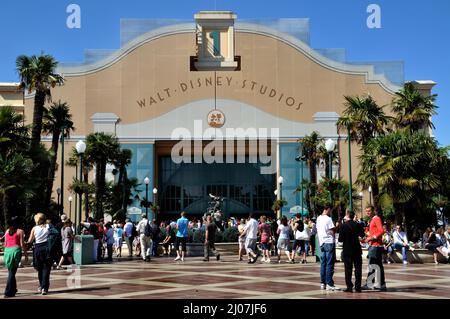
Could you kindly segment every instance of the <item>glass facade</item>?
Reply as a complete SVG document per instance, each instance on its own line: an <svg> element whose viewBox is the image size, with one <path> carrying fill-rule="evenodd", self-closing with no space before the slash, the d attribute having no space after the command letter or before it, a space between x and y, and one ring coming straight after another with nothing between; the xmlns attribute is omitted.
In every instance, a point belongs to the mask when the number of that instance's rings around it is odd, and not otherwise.
<svg viewBox="0 0 450 319"><path fill-rule="evenodd" d="M210 199L209 194L224 197L222 209L226 216L233 216L237 214L247 214L251 212L263 213L267 214L272 213L271 208L274 199L275 179L275 174L269 175L260 174L260 163L248 163L248 157L245 163L216 163L212 164L202 163L185 163L175 164L169 156L161 156L159 160L159 188L161 189L160 202L162 213L178 213L183 210L192 215L202 215L206 212Z"/></svg>

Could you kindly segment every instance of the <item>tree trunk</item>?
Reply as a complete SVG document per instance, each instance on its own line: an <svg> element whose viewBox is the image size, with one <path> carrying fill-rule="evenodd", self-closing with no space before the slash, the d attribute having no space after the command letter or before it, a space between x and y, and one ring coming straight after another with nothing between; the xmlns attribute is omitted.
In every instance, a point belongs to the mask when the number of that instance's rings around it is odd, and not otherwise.
<svg viewBox="0 0 450 319"><path fill-rule="evenodd" d="M88 176L88 171L86 170L83 174L83 178L84 182L87 187L86 186L85 199L85 217L86 221L88 220L89 216L89 194L88 187L89 183Z"/></svg>
<svg viewBox="0 0 450 319"><path fill-rule="evenodd" d="M33 122L32 129L32 134L31 138L30 149L34 150L38 149L41 140L42 124L46 93L43 91L37 90L35 95L34 104Z"/></svg>
<svg viewBox="0 0 450 319"><path fill-rule="evenodd" d="M47 181L46 194L46 200L45 202L48 207L50 204L53 187L55 177L57 158L58 154L59 138L61 131L58 129L53 132L52 141L52 145L50 150L53 152L53 155L51 159L50 158L50 163L48 171Z"/></svg>
<svg viewBox="0 0 450 319"><path fill-rule="evenodd" d="M125 213L126 216L127 206L127 201L126 194L127 196L125 181L126 183L127 177L127 173L126 169L124 169L123 178L124 179L122 183L122 209Z"/></svg>

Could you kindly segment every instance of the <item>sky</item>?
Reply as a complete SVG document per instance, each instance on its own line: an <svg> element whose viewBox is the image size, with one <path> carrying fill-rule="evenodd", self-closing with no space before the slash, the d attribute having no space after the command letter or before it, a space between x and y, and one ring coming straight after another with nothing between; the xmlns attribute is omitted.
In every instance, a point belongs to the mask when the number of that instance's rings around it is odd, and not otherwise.
<svg viewBox="0 0 450 319"><path fill-rule="evenodd" d="M259 0L120 0L116 1L94 0L2 0L0 4L0 82L18 82L18 77L15 68L15 60L18 55L47 53L53 55L59 62L83 62L85 49L115 49L120 47L120 18L146 19L151 18L193 19L194 13L203 10L233 10L242 19L306 18L310 18L311 44L312 48L346 48L348 61L405 61L405 80L432 80L438 83L433 92L437 94L438 115L433 118L435 126L434 135L442 146L450 145L450 36L450 0L279 0L275 1ZM69 29L65 23L69 14L65 11L70 4L78 4L81 9L81 29ZM369 29L366 22L369 15L366 8L371 4L378 4L381 10L381 28Z"/></svg>

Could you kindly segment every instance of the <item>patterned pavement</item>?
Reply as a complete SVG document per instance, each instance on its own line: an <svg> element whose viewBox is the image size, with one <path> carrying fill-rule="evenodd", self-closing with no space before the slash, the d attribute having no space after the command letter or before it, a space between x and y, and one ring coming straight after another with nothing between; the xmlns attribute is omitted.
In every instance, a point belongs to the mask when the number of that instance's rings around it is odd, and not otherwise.
<svg viewBox="0 0 450 319"><path fill-rule="evenodd" d="M433 299L440 298L450 299L450 264L412 264L405 266L401 264L385 265L386 279L388 288L388 292L365 291L361 293L328 292L319 290L319 264L311 262L307 264L267 263L258 262L252 265L242 262L238 262L234 256L224 256L221 261L203 262L200 257L186 259L185 263L175 262L169 257L153 258L150 263L145 263L137 258L132 259L124 258L114 259L114 263L101 263L68 270L54 270L51 274L51 286L48 296L37 295L37 274L31 266L19 269L17 275L19 293L16 299L111 299L123 298L136 299L217 299L231 299L235 298L254 299L406 299ZM337 262L334 279L338 287L345 287L343 264ZM4 289L8 273L3 267L0 271L0 288ZM366 272L366 265L363 265L363 279Z"/></svg>

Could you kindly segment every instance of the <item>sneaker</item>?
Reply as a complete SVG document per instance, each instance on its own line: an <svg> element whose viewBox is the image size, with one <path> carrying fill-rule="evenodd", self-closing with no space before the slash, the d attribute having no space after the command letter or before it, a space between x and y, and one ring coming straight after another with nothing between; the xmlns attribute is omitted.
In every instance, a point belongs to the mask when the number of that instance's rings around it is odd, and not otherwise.
<svg viewBox="0 0 450 319"><path fill-rule="evenodd" d="M261 260L261 262L265 262L266 260L264 256Z"/></svg>
<svg viewBox="0 0 450 319"><path fill-rule="evenodd" d="M217 254L216 259L218 261L220 261L220 254Z"/></svg>
<svg viewBox="0 0 450 319"><path fill-rule="evenodd" d="M353 289L351 288L345 288L347 289L343 290L343 292L349 293L353 293Z"/></svg>
<svg viewBox="0 0 450 319"><path fill-rule="evenodd" d="M271 263L271 260L270 259L266 259L265 262L267 263Z"/></svg>
<svg viewBox="0 0 450 319"><path fill-rule="evenodd" d="M252 264L256 263L257 259L257 257L253 258L252 258L249 263Z"/></svg>
<svg viewBox="0 0 450 319"><path fill-rule="evenodd" d="M182 262L184 262L184 258L182 256L181 261Z"/></svg>
<svg viewBox="0 0 450 319"><path fill-rule="evenodd" d="M208 262L209 260L209 258L204 258L203 260L204 262Z"/></svg>
<svg viewBox="0 0 450 319"><path fill-rule="evenodd" d="M391 261L387 261L388 265L389 264L393 263Z"/></svg>
<svg viewBox="0 0 450 319"><path fill-rule="evenodd" d="M403 261L403 264L406 265L408 264L408 261Z"/></svg>
<svg viewBox="0 0 450 319"><path fill-rule="evenodd" d="M306 260L302 260L302 264L306 264Z"/></svg>
<svg viewBox="0 0 450 319"><path fill-rule="evenodd" d="M323 283L321 283L320 288L321 290L325 290L326 289L326 285Z"/></svg>
<svg viewBox="0 0 450 319"><path fill-rule="evenodd" d="M337 288L339 287L334 286L326 285L326 290L329 291L338 291L342 289Z"/></svg>
<svg viewBox="0 0 450 319"><path fill-rule="evenodd" d="M42 292L42 288L40 287L39 286L37 291L40 295Z"/></svg>
<svg viewBox="0 0 450 319"><path fill-rule="evenodd" d="M182 257L178 256L173 260L176 261L177 261L181 259L181 258Z"/></svg>
<svg viewBox="0 0 450 319"><path fill-rule="evenodd" d="M43 289L41 295L47 295L48 292L44 290Z"/></svg>
<svg viewBox="0 0 450 319"><path fill-rule="evenodd" d="M433 262L437 265L440 263L437 261Z"/></svg>
<svg viewBox="0 0 450 319"><path fill-rule="evenodd" d="M360 288L363 290L374 290L374 288L373 287L369 287L367 284L363 286Z"/></svg>

